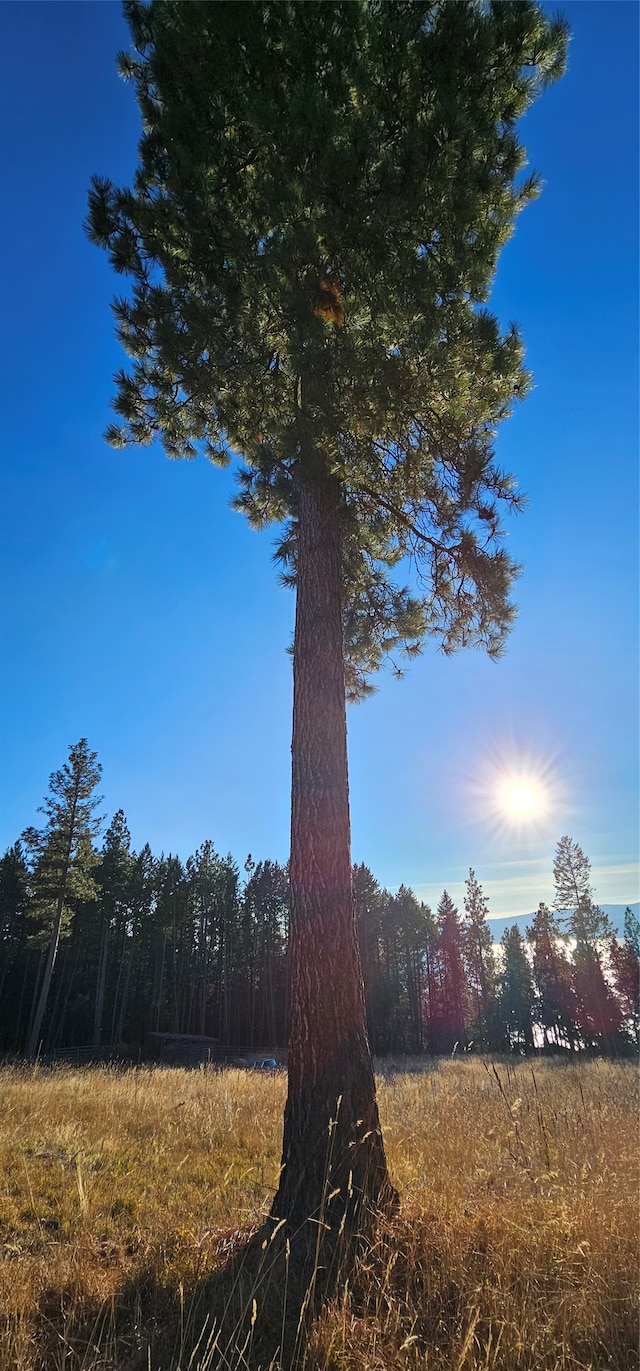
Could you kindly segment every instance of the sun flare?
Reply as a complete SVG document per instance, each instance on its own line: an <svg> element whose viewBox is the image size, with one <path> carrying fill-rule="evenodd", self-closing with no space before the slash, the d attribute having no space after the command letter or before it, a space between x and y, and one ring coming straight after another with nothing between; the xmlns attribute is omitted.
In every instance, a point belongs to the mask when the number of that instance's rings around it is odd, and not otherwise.
<svg viewBox="0 0 640 1371"><path fill-rule="evenodd" d="M496 836L510 843L515 840L527 842L547 833L551 824L559 821L559 815L566 812L569 800L567 783L563 771L561 752L519 744L509 738L489 742L483 754L475 759L473 771L466 779L466 793L470 816L490 828Z"/></svg>
<svg viewBox="0 0 640 1371"><path fill-rule="evenodd" d="M509 809L515 814L522 815L531 813L538 808L538 797L534 788L528 784L517 784L512 786L507 790L506 801Z"/></svg>
<svg viewBox="0 0 640 1371"><path fill-rule="evenodd" d="M497 808L506 820L511 822L524 823L540 818L547 807L548 797L546 788L542 780L529 774L524 776L511 773L501 776L496 797Z"/></svg>

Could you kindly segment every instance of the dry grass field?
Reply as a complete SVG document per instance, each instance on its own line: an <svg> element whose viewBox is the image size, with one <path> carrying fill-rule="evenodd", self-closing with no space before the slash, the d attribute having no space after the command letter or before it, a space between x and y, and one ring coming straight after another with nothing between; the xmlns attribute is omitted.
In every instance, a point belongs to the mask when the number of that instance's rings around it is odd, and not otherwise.
<svg viewBox="0 0 640 1371"><path fill-rule="evenodd" d="M635 1371L638 1366L638 1077L633 1065L497 1062L453 1059L380 1081L380 1101L390 1164L403 1204L333 1301L295 1338L300 1305L271 1290L261 1310L262 1291L237 1279L238 1252L267 1211L277 1174L285 1080L251 1073L154 1069L0 1070L0 1371L244 1371L281 1366L278 1343L295 1349L295 1365L310 1371L590 1371ZM231 1345L218 1331L225 1304L228 1330L232 1294L248 1314Z"/></svg>

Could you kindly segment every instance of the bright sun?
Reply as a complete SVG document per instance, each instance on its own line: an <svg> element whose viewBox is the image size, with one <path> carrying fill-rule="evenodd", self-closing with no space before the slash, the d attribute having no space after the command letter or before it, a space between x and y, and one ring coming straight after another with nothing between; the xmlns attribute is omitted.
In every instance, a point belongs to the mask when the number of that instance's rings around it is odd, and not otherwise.
<svg viewBox="0 0 640 1371"><path fill-rule="evenodd" d="M506 803L510 812L518 816L524 816L532 813L538 808L539 798L534 787L530 784L519 783L509 786L506 795Z"/></svg>
<svg viewBox="0 0 640 1371"><path fill-rule="evenodd" d="M473 777L467 780L469 800L477 820L491 824L497 834L509 839L531 837L546 830L550 820L560 809L566 807L566 788L560 777L559 758L545 757L532 748L526 750L506 741L488 747L483 757L476 760Z"/></svg>

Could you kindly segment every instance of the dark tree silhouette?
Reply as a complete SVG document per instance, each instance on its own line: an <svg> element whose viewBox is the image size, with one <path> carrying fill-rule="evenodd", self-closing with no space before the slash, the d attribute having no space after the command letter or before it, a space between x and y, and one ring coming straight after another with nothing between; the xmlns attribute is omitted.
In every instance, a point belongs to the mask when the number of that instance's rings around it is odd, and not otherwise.
<svg viewBox="0 0 640 1371"><path fill-rule="evenodd" d="M506 929L501 939L503 965L499 976L498 991L497 1016L507 1051L521 1049L530 1053L534 1048L533 1031L535 992L532 970L526 953L524 940L517 925Z"/></svg>
<svg viewBox="0 0 640 1371"><path fill-rule="evenodd" d="M439 934L436 965L437 987L434 1002L434 1032L437 1051L451 1052L457 1043L460 1047L465 1043L468 1002L468 989L464 966L464 933L458 910L445 889L438 906L437 913Z"/></svg>
<svg viewBox="0 0 640 1371"><path fill-rule="evenodd" d="M532 950L532 964L536 994L535 1019L542 1032L545 1045L556 1048L575 1045L575 996L571 979L571 967L559 925L553 913L545 904L541 903L527 932L527 939Z"/></svg>

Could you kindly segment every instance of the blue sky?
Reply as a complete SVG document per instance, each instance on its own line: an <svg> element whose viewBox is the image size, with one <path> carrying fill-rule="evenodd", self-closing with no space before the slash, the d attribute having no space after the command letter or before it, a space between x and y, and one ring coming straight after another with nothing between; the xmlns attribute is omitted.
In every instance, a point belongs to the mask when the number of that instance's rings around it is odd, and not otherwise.
<svg viewBox="0 0 640 1371"><path fill-rule="evenodd" d="M109 302L117 287L105 257L82 236L87 187L94 171L126 184L134 172L139 125L133 90L118 79L113 60L129 39L118 3L6 2L0 6L3 154L2 505L0 537L2 604L0 843L4 849L34 820L52 771L82 735L99 754L107 815L123 806L136 844L187 855L209 837L220 852L286 859L288 849L291 674L286 648L293 628L293 596L279 587L271 561L272 535L253 533L228 506L234 479L204 461L169 463L160 450L111 451L100 437L110 416L111 375L123 360L113 336ZM529 495L529 508L510 525L510 547L526 569L518 586L519 620L498 665L472 651L446 660L430 647L399 684L383 673L376 697L349 713L353 851L390 888L407 883L432 903L446 886L456 897L473 865L496 915L524 913L552 895L552 855L558 837L568 832L591 856L598 899L619 904L638 899L638 857L637 122L638 7L633 3L572 1L562 7L573 29L568 76L541 98L520 127L531 164L547 183L541 199L525 211L502 258L491 305L503 323L519 322L536 388L499 434L498 455ZM499 799L505 779L536 779L547 804L526 824L506 820Z"/></svg>

